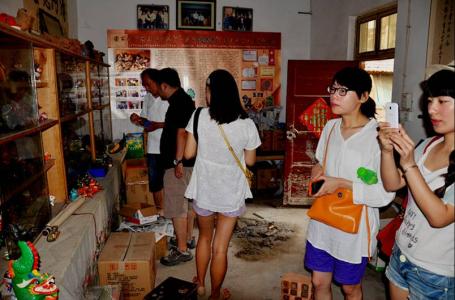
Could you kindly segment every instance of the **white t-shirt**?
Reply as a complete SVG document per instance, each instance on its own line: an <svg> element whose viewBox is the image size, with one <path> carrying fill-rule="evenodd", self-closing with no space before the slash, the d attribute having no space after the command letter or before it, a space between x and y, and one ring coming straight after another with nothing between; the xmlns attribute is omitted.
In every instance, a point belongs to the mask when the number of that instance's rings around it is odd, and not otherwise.
<svg viewBox="0 0 455 300"><path fill-rule="evenodd" d="M141 112L140 116L145 118L150 121L160 122L164 122L166 113L169 106L168 101L164 101L159 98L155 98L148 91L144 98L143 104L143 108ZM152 132L148 132L147 145L147 153L152 154L160 154L160 140L163 129L161 128Z"/></svg>
<svg viewBox="0 0 455 300"><path fill-rule="evenodd" d="M244 206L244 199L252 197L251 191L248 185L245 175L236 162L228 148L215 121L211 119L207 108L203 108L200 113L197 132L198 132L198 144L196 160L190 182L185 193L185 197L194 200L200 208L216 212L230 212L235 211ZM244 150L252 150L257 148L261 144L258 132L254 122L250 119L238 119L230 123L222 125L226 135L239 160L245 165L244 156ZM193 134L193 126L194 112L185 130Z"/></svg>
<svg viewBox="0 0 455 300"><path fill-rule="evenodd" d="M454 222L442 228L433 228L417 205L410 191L408 191L408 203L403 222L396 235L396 242L402 252L412 263L439 275L454 277ZM431 190L435 190L444 185L444 179L443 175L447 173L447 167L432 172L425 167L424 163L429 153L434 146L444 140L442 137L431 144L423 154L424 149L432 138L428 138L414 151L418 167L421 173ZM454 184L451 184L446 190L445 194L442 201L449 204L454 205Z"/></svg>
<svg viewBox="0 0 455 300"><path fill-rule="evenodd" d="M367 205L371 233L370 246L370 255L372 255L377 243L375 238L379 229L379 212L378 207L387 206L393 199L396 193L389 193L384 190L380 175L380 150L377 139L377 122L373 118L361 130L345 140L342 136L340 128L341 118L330 120L324 128L316 150L316 157L322 165L326 143L330 130L334 127L329 144L325 174L333 177L344 178L353 182L353 203ZM324 250L337 259L347 262L357 264L361 262L362 257L368 257L368 236L364 208L358 234L347 233L312 219L310 220L308 230L308 240L314 247ZM361 166L375 171L378 177L378 183L371 185L364 184L357 176L357 170Z"/></svg>

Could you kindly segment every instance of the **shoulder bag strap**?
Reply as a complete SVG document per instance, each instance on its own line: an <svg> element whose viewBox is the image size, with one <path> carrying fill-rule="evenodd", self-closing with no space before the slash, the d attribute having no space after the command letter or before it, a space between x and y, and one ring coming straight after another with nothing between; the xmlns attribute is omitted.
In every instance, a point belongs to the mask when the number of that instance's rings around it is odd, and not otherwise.
<svg viewBox="0 0 455 300"><path fill-rule="evenodd" d="M193 122L193 135L196 141L197 144L198 142L198 131L197 133L198 126L198 122L200 113L203 108L204 107L198 107L195 112Z"/></svg>
<svg viewBox="0 0 455 300"><path fill-rule="evenodd" d="M225 133L221 125L218 125L218 127L223 138L230 152L236 161L237 164L242 171L245 175L247 178L248 176L246 168L241 164L241 163L239 159L235 153L229 142Z"/></svg>
<svg viewBox="0 0 455 300"><path fill-rule="evenodd" d="M322 166L323 174L325 174L326 162L328 150L330 138L334 129L336 124L334 124L331 129L329 133L329 135L327 139L324 151L323 165Z"/></svg>

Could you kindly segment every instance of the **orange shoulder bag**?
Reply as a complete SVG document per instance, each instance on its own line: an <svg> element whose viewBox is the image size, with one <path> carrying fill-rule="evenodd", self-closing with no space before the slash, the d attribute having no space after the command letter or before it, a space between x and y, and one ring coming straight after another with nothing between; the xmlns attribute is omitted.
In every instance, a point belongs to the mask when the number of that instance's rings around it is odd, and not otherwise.
<svg viewBox="0 0 455 300"><path fill-rule="evenodd" d="M311 218L320 222L348 233L357 233L361 222L362 212L364 205L358 205L353 203L353 199L352 190L343 188L339 188L333 193L324 195L315 199L307 214ZM329 134L326 144L323 162L323 175L325 172L326 162L330 138L335 126L334 124ZM368 235L370 235L370 231L368 217L368 213L365 206L365 213L368 229ZM311 187L311 182L309 186Z"/></svg>

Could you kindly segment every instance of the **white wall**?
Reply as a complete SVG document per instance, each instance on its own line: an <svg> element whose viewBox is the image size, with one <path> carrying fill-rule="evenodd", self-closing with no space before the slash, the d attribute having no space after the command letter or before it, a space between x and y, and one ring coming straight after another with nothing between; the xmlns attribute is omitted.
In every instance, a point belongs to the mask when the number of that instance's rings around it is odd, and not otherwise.
<svg viewBox="0 0 455 300"><path fill-rule="evenodd" d="M2 12L10 15L14 17L16 16L18 9L23 7L23 3L22 1L14 0L0 0L0 12Z"/></svg>
<svg viewBox="0 0 455 300"><path fill-rule="evenodd" d="M222 6L229 6L253 8L253 31L262 32L282 32L282 83L281 96L283 107L280 120L284 122L285 114L287 72L287 60L292 59L309 59L310 45L310 16L298 14L298 11L309 11L309 0L234 0L217 0L216 29L221 30ZM78 37L81 42L91 40L97 49L107 53L106 38L108 29L136 29L136 5L148 2L142 0L136 1L112 0L108 1L92 0L77 0L78 16ZM120 137L121 132L125 132L138 130L127 120L114 120L113 124L114 138ZM176 1L155 0L153 4L169 5L170 17L170 29L175 29L176 19Z"/></svg>

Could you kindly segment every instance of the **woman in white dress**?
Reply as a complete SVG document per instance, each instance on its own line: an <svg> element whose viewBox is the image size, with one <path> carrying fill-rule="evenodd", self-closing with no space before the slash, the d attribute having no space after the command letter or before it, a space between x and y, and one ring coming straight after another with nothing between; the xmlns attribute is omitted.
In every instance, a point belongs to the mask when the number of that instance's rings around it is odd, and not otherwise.
<svg viewBox="0 0 455 300"><path fill-rule="evenodd" d="M205 279L209 263L211 279L211 294L209 299L226 299L230 297L229 291L225 288L221 294L221 288L227 269L227 255L228 247L237 219L245 210L245 199L252 197L246 177L227 145L221 133L221 127L224 132L228 141L243 167L254 164L256 159L256 149L260 144L259 134L254 123L248 116L242 106L237 85L232 75L224 70L216 70L209 75L206 84L206 98L209 108L203 108L200 112L196 128L197 134L193 133L195 113L190 120L186 129L188 136L185 149L185 158L189 159L196 156L196 160L191 179L184 197L194 199L193 208L197 215L199 234L196 251L197 276L194 281L199 285L198 294L203 295L205 291Z"/></svg>

